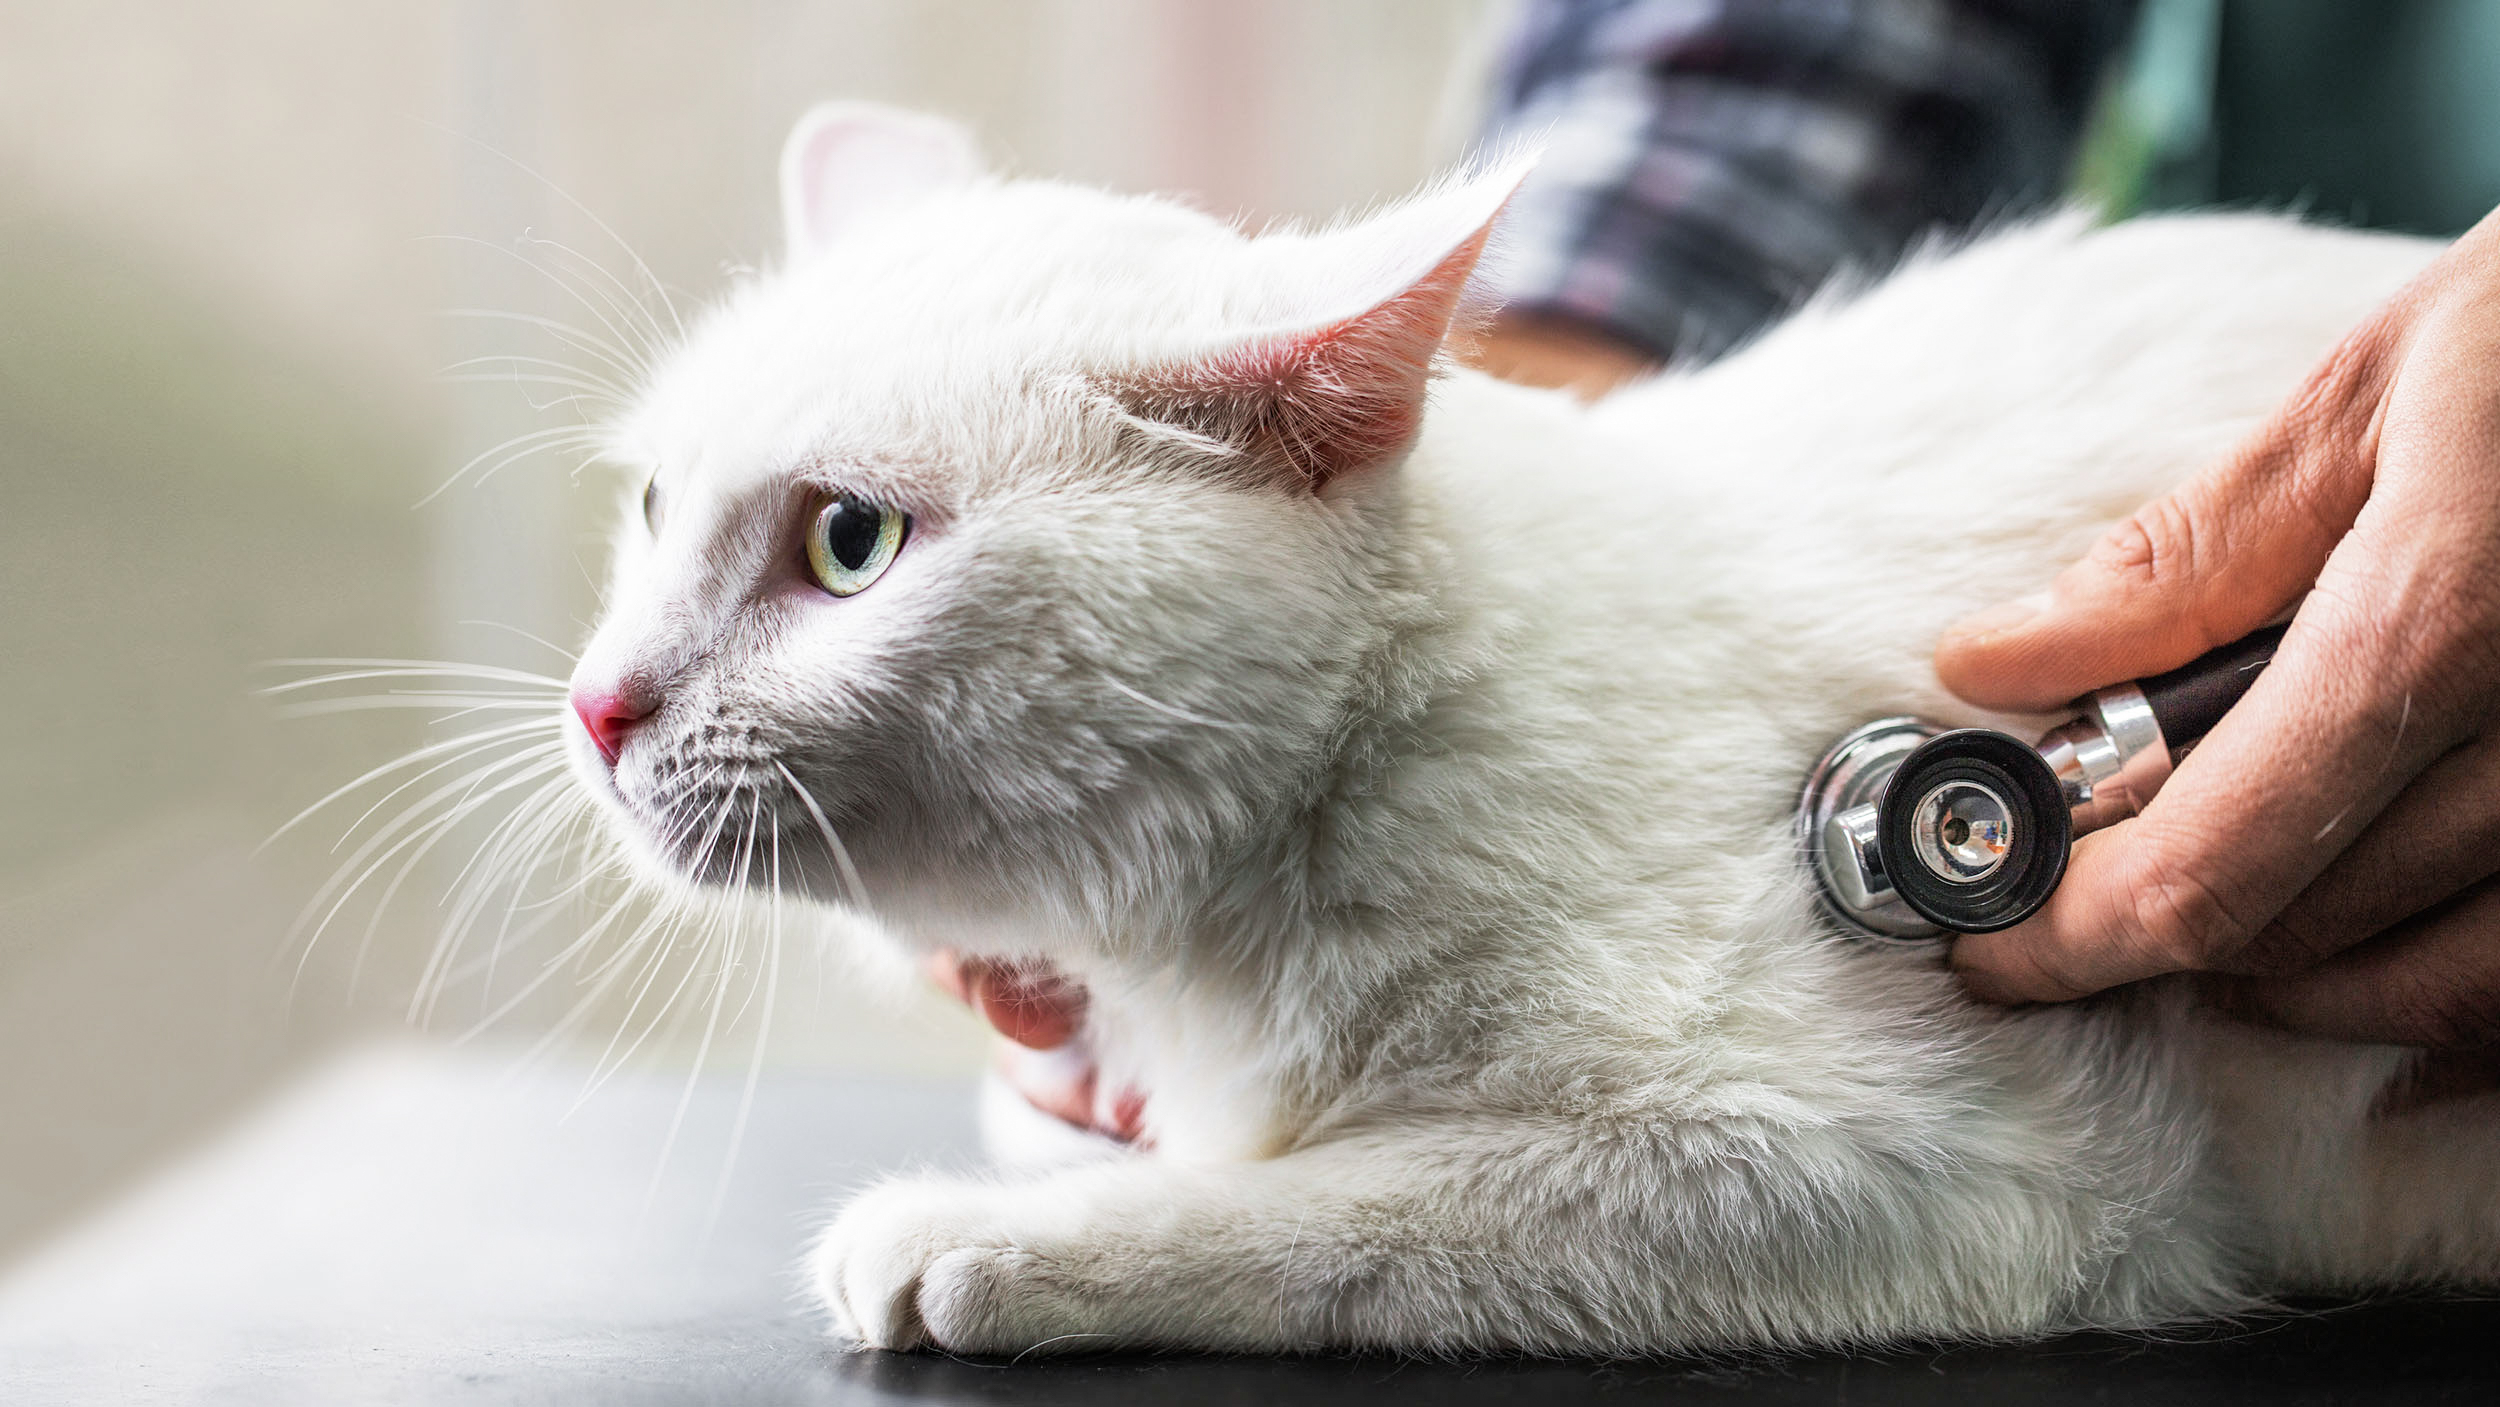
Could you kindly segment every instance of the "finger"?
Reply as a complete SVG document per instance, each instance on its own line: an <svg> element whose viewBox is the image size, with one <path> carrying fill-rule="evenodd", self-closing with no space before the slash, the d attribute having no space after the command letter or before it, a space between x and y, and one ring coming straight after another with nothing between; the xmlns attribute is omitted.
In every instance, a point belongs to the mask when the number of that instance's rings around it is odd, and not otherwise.
<svg viewBox="0 0 2500 1407"><path fill-rule="evenodd" d="M1020 1045L1039 1051L1066 1045L1079 1029L1085 1005L1084 990L1042 967L978 964L971 966L968 978L974 1006L1002 1036Z"/></svg>
<svg viewBox="0 0 2500 1407"><path fill-rule="evenodd" d="M2386 677L2371 667L2373 628L2360 613L2339 610L2333 593L2321 593L2293 624L2274 663L2177 770L2140 816L2078 841L2064 881L2039 914L2010 930L1958 939L1952 959L1975 994L1999 1001L2063 1000L2168 971L2211 968L2231 959L2271 922L2452 738L2411 715L2409 696L2386 697Z"/></svg>
<svg viewBox="0 0 2500 1407"><path fill-rule="evenodd" d="M2280 914L2225 967L2249 975L2303 969L2450 898L2500 871L2500 740L2474 741L2434 761Z"/></svg>
<svg viewBox="0 0 2500 1407"><path fill-rule="evenodd" d="M2299 1032L2342 1039L2447 1049L2472 1049L2500 1043L2500 882L2485 882L2453 900L2308 971L2282 977L2232 979L2226 990L2229 1007L2239 1014Z"/></svg>
<svg viewBox="0 0 2500 1407"><path fill-rule="evenodd" d="M1956 624L1939 642L1934 665L1945 686L1974 704L2015 711L2048 710L2095 688L2172 669L2279 616L2308 587L2369 496L2376 410L2397 342L2391 319L2383 314L2349 337L2280 411L2220 464L2139 509L2054 580L2045 604L2013 603Z"/></svg>

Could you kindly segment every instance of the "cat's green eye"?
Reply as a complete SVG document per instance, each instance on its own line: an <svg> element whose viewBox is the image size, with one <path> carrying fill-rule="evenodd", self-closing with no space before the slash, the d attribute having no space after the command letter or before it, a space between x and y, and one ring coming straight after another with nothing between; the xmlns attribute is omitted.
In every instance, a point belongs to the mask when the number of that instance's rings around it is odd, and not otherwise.
<svg viewBox="0 0 2500 1407"><path fill-rule="evenodd" d="M656 472L647 483L641 498L641 506L648 530L656 537L660 527L660 503L657 487Z"/></svg>
<svg viewBox="0 0 2500 1407"><path fill-rule="evenodd" d="M838 598L853 595L873 584L891 564L903 543L909 521L904 513L838 493L814 517L807 536L808 559L818 583Z"/></svg>

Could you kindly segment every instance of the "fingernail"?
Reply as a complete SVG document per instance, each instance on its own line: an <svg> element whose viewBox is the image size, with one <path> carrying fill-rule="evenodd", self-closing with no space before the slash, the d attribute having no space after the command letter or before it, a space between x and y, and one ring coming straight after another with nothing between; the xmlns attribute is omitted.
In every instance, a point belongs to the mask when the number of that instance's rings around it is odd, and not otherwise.
<svg viewBox="0 0 2500 1407"><path fill-rule="evenodd" d="M2050 599L2045 591L2025 595L1983 610L1964 618L1951 627L1947 634L1965 638L1982 637L2002 633L2021 626L2047 609Z"/></svg>

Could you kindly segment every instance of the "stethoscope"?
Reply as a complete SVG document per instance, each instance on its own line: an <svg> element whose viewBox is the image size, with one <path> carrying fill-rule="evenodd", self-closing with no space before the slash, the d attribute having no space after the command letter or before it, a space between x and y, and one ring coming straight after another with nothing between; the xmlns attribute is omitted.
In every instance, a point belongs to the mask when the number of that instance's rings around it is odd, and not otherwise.
<svg viewBox="0 0 2500 1407"><path fill-rule="evenodd" d="M1847 734L1828 750L1807 780L1797 808L1796 836L1816 876L1824 909L1859 936L1891 942L1918 943L1952 932L1987 933L2017 924L2044 905L2064 875L2073 839L2138 813L2168 778L2175 763L2238 701L2273 657L2285 628L2271 625L2163 675L2102 689L2077 702L2078 715L2031 744L1997 730L1974 728L1946 730L1909 716L1877 720Z"/></svg>

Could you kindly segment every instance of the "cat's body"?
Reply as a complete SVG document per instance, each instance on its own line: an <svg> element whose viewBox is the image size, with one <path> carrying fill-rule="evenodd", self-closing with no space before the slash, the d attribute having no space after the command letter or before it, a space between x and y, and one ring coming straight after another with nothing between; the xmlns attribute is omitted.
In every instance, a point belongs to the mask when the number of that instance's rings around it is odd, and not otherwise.
<svg viewBox="0 0 2500 1407"><path fill-rule="evenodd" d="M823 1238L814 1266L838 1326L872 1344L1007 1352L1116 1346L1641 1352L2039 1332L2226 1312L2285 1289L2492 1278L2500 1269L2500 1126L2473 1105L2373 1113L2403 1057L2231 1026L2160 984L2065 1008L2006 1013L1971 1003L1931 955L1854 946L1818 918L1788 830L1799 780L1832 737L1880 714L1982 721L1937 688L1926 657L1950 618L2040 585L2119 517L2221 453L2430 250L2248 217L2029 228L1810 311L1706 372L1643 383L1593 406L1456 372L1434 381L1418 428L1410 407L1502 189L1461 187L1356 231L1257 250L1195 215L1059 189L953 180L821 233L822 258L747 291L684 348L619 439L695 522L621 550L617 605L583 669L652 684L654 740L615 765L629 832L725 806L766 808L796 888L840 894L816 809L839 831L877 914L904 945L1046 960L1083 982L1105 1085L1143 1088L1153 1152L991 1177L895 1180L860 1195ZM803 600L780 544L794 477L908 505L916 536L887 576L853 599ZM702 846L656 844L678 868L718 875ZM785 169L799 248L809 191Z"/></svg>

